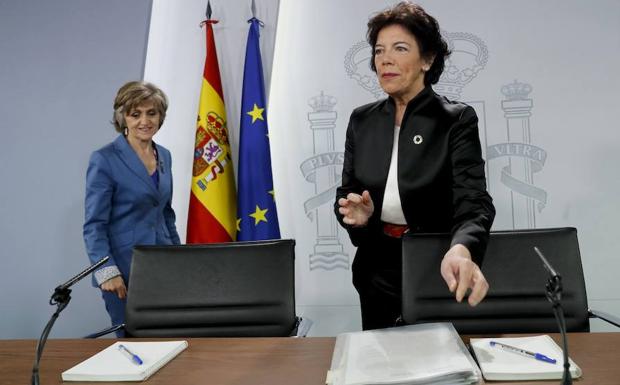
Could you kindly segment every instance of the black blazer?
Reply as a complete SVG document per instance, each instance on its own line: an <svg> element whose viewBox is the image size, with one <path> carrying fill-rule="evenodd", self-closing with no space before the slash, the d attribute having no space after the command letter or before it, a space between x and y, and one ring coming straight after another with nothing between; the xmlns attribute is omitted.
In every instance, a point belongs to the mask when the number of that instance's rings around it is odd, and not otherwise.
<svg viewBox="0 0 620 385"><path fill-rule="evenodd" d="M486 190L486 182L477 125L478 120L474 109L466 104L451 101L434 93L431 87L426 87L407 105L401 124L398 145L398 183L402 208L411 232L452 232L452 244L461 243L469 249L475 262L480 263L482 259L495 213L491 198ZM337 189L335 209L338 220L347 230L354 245L360 247L376 242L382 231L380 217L386 183L391 159L395 119L395 105L391 98L356 108L351 115L346 135L344 162L342 176L342 186ZM356 228L343 224L337 200L351 192L360 193L367 189L373 200L375 210L366 227Z"/></svg>

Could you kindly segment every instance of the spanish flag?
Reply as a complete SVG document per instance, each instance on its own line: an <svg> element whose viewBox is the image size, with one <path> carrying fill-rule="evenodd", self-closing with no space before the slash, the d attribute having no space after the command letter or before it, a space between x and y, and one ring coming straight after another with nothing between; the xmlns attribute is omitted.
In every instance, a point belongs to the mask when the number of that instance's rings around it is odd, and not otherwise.
<svg viewBox="0 0 620 385"><path fill-rule="evenodd" d="M235 241L237 225L236 218L236 195L232 159L227 126L227 122L212 24L218 23L210 17L202 23L206 28L206 53L197 121L191 190L188 216L187 243L206 243Z"/></svg>

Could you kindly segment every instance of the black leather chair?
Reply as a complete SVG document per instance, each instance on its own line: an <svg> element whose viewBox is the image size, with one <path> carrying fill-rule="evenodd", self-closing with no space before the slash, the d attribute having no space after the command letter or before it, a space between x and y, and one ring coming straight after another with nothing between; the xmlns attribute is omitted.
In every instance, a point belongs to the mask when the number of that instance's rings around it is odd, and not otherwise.
<svg viewBox="0 0 620 385"><path fill-rule="evenodd" d="M227 337L288 336L307 332L306 324L300 322L295 313L294 252L295 240L274 240L272 241L242 242L196 245L164 246L137 246L134 250L127 298L125 332L130 337Z"/></svg>
<svg viewBox="0 0 620 385"><path fill-rule="evenodd" d="M462 303L457 303L440 275L441 258L450 247L450 234L407 234L403 239L403 255L402 322L406 324L441 321L451 321L459 333L470 334L544 332L558 332L552 308L546 297L547 272L533 249L535 245L542 251L549 262L562 277L563 291L562 302L568 331L589 331L589 316L597 316L617 326L620 321L607 314L589 312L576 228L554 228L492 232L484 261L481 268L490 286L487 296L477 307L470 307L465 299Z"/></svg>

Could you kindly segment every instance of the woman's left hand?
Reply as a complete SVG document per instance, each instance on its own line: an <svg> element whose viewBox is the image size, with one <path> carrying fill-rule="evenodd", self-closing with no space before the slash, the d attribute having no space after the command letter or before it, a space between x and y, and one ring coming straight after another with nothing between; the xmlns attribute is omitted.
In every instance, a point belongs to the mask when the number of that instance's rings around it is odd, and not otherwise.
<svg viewBox="0 0 620 385"><path fill-rule="evenodd" d="M482 272L477 264L473 262L469 250L464 246L460 244L456 244L450 248L443 258L441 265L441 274L448 286L451 292L456 292L456 300L460 303L469 289L472 289L468 297L468 302L471 306L475 306L484 299L487 293L489 286Z"/></svg>

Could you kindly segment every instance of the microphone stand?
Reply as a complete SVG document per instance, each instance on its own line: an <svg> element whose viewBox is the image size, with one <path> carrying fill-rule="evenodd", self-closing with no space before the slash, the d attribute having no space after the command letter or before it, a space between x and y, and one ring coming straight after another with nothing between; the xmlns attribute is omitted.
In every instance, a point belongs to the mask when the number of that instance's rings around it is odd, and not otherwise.
<svg viewBox="0 0 620 385"><path fill-rule="evenodd" d="M106 256L93 265L92 265L66 282L56 287L49 301L50 305L56 305L57 308L43 330L36 347L36 352L35 359L32 371L31 384L34 385L39 385L39 365L43 350L49 334L55 322L59 315L67 306L71 298L70 294L71 292L70 287L108 261L109 257Z"/></svg>
<svg viewBox="0 0 620 385"><path fill-rule="evenodd" d="M549 276L546 286L546 297L552 305L555 318L561 333L563 348L563 352L564 370L561 385L572 385L572 377L570 373L570 364L568 356L568 347L566 333L566 325L563 310L561 306L562 286L561 277L552 267L542 253L537 247L534 247L535 252L537 253L549 275Z"/></svg>

